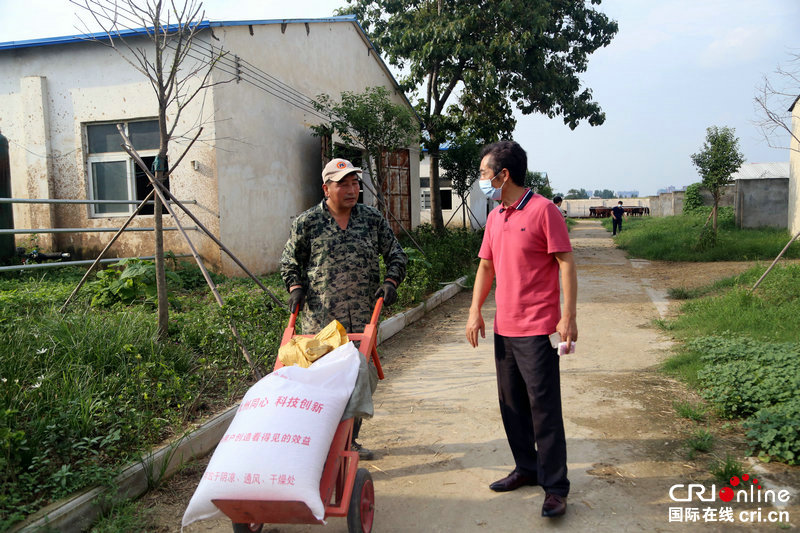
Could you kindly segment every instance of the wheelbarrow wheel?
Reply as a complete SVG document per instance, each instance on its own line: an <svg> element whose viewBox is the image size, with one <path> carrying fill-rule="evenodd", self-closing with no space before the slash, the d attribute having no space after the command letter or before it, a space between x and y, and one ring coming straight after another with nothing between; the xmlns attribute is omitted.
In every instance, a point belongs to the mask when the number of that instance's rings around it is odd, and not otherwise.
<svg viewBox="0 0 800 533"><path fill-rule="evenodd" d="M370 533L372 529L374 514L374 488L371 475L367 469L359 468L356 473L353 490L349 505L347 517L348 529L349 533Z"/></svg>
<svg viewBox="0 0 800 533"><path fill-rule="evenodd" d="M261 533L263 528L263 524L234 523L233 524L233 533Z"/></svg>

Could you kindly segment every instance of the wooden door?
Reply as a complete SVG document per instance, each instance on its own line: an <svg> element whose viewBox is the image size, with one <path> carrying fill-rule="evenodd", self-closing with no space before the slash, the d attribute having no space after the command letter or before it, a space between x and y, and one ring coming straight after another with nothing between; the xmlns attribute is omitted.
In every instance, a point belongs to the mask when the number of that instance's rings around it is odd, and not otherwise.
<svg viewBox="0 0 800 533"><path fill-rule="evenodd" d="M387 217L394 232L399 235L402 231L401 225L407 229L411 230L411 187L410 154L409 149L402 149L383 156L384 172L387 177L382 191L390 213Z"/></svg>

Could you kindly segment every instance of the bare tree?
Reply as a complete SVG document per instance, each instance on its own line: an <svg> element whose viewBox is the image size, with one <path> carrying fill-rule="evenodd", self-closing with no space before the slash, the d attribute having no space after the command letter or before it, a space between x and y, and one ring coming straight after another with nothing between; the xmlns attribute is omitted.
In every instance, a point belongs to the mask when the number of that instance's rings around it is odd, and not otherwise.
<svg viewBox="0 0 800 533"><path fill-rule="evenodd" d="M170 1L168 5L162 0L69 0L74 4L86 11L105 34L105 38L91 38L113 49L128 63L148 79L156 95L158 107L158 123L160 138L158 154L153 165L157 181L163 184L173 169L168 167L169 141L179 136L176 131L181 117L192 100L216 83L223 83L231 80L213 81L211 76L213 68L227 53L220 48L213 48L197 37L205 14L201 3L194 0ZM155 248L158 312L158 338L165 338L168 330L168 306L164 258L162 204L157 194L154 207ZM202 44L203 53L198 53L195 40ZM142 44L141 35L146 36L148 43Z"/></svg>
<svg viewBox="0 0 800 533"><path fill-rule="evenodd" d="M757 122L769 146L784 149L791 147L791 143L786 144L786 133L796 141L796 146L800 146L800 136L792 127L792 109L800 98L800 53L793 53L785 66L779 66L771 76L764 76L762 85L759 86L754 100L760 117ZM796 148L789 149L800 150Z"/></svg>

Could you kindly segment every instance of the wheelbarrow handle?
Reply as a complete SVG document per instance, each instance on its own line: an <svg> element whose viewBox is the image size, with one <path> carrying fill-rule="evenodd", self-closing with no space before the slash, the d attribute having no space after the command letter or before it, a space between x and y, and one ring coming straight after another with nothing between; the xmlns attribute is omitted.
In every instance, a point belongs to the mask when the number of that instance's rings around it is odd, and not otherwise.
<svg viewBox="0 0 800 533"><path fill-rule="evenodd" d="M370 322L370 324L377 326L379 321L380 314L382 310L384 298L380 296L376 302Z"/></svg>
<svg viewBox="0 0 800 533"><path fill-rule="evenodd" d="M290 328L294 329L296 324L297 319L299 314L299 306L297 306L293 312L291 314L288 325L287 327Z"/></svg>

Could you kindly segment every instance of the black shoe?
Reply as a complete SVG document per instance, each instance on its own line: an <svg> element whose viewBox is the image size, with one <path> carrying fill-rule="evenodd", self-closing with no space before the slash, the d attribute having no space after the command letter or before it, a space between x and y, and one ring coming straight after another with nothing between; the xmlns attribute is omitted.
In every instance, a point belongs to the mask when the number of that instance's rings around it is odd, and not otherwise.
<svg viewBox="0 0 800 533"><path fill-rule="evenodd" d="M374 454L370 449L365 448L360 444L353 440L351 444L351 451L356 451L359 455L359 459L364 460L370 460L374 459Z"/></svg>
<svg viewBox="0 0 800 533"><path fill-rule="evenodd" d="M515 469L506 477L492 483L489 487L492 490L496 492L504 492L516 490L522 486L534 486L539 484L535 476L531 476L521 473Z"/></svg>
<svg viewBox="0 0 800 533"><path fill-rule="evenodd" d="M544 502L542 508L542 517L556 517L565 515L567 505L566 501L566 497L548 493L546 493Z"/></svg>

